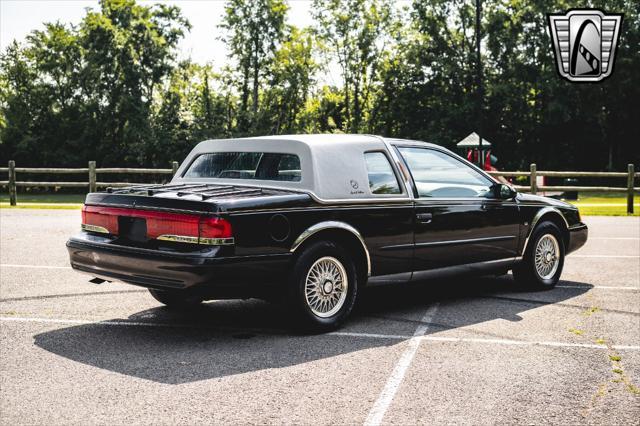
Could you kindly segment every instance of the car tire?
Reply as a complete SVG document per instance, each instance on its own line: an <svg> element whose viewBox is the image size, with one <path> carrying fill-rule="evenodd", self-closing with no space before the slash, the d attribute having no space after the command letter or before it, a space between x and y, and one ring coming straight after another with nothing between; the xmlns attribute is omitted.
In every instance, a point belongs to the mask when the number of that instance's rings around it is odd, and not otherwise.
<svg viewBox="0 0 640 426"><path fill-rule="evenodd" d="M182 292L167 290L148 289L153 298L154 298L159 302L171 308L184 309L199 305L203 300L197 297L185 294Z"/></svg>
<svg viewBox="0 0 640 426"><path fill-rule="evenodd" d="M553 222L543 222L536 227L531 236L522 260L513 270L514 280L527 288L538 290L546 290L554 288L559 280L561 275L564 263L565 251L564 243L560 229Z"/></svg>
<svg viewBox="0 0 640 426"><path fill-rule="evenodd" d="M318 241L306 247L296 260L290 275L287 299L290 311L296 317L295 327L305 331L318 332L329 331L337 328L345 321L350 314L355 303L358 291L358 273L354 260L342 246L330 241Z"/></svg>

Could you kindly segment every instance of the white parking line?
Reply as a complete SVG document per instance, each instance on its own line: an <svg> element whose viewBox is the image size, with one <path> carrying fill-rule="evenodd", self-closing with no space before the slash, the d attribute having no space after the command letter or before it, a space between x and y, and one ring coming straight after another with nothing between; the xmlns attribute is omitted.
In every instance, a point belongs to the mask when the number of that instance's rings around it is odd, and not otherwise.
<svg viewBox="0 0 640 426"><path fill-rule="evenodd" d="M100 321L95 321L79 319L63 319L49 318L27 317L0 317L0 321L5 322L20 322L43 323L59 324L82 325L93 325L116 326L134 326L157 327L167 327L188 328L192 326L185 324L159 323L128 321L116 321L112 320Z"/></svg>
<svg viewBox="0 0 640 426"><path fill-rule="evenodd" d="M571 255L571 254L566 257L569 258L633 258L635 259L640 258L640 255Z"/></svg>
<svg viewBox="0 0 640 426"><path fill-rule="evenodd" d="M0 268L8 267L9 268L24 268L45 269L71 269L71 267L69 266L60 266L38 265L30 265L10 264L0 264Z"/></svg>
<svg viewBox="0 0 640 426"><path fill-rule="evenodd" d="M626 286L604 286L596 285L592 286L584 285L557 285L556 288L565 288L588 289L592 289L615 290L638 291L640 291L640 287Z"/></svg>
<svg viewBox="0 0 640 426"><path fill-rule="evenodd" d="M327 333L324 335L394 340L409 340L410 345L415 345L422 340L442 342L489 344L520 346L537 346L568 347L592 349L607 349L606 345L596 344L542 341L528 341L505 339L470 338L464 337L427 336L423 335L428 331L428 324L421 325L413 335L386 334L374 333L346 332L339 331ZM0 317L0 322L55 324L107 326L123 326L128 327L135 326L169 328L220 328L229 329L229 327L209 327L190 324L158 323L134 321L122 321L114 320L98 321L79 319L67 319L32 317L11 317ZM640 350L640 345L611 345L611 348L618 350ZM421 322L430 322L435 312L435 306L426 313ZM404 352L393 373L402 362L410 362L411 358L403 360L411 347ZM276 330L260 329L252 329L250 331L268 333ZM408 365L403 369L406 371Z"/></svg>
<svg viewBox="0 0 640 426"><path fill-rule="evenodd" d="M588 237L588 240L640 240L640 238L638 237Z"/></svg>
<svg viewBox="0 0 640 426"><path fill-rule="evenodd" d="M472 338L442 337L438 336L423 336L423 340L446 342L460 342L471 343L492 344L505 345L528 346L540 346L563 347L570 347L594 349L608 349L607 345L594 344L578 343L543 341L524 341L505 339L494 339ZM634 345L612 345L611 348L619 350L640 350L640 346Z"/></svg>
<svg viewBox="0 0 640 426"><path fill-rule="evenodd" d="M386 334L370 333L350 332L346 332L337 331L333 332L325 333L330 335L350 337L369 338L379 339L402 340L409 339L413 336L408 335Z"/></svg>
<svg viewBox="0 0 640 426"><path fill-rule="evenodd" d="M371 409L366 419L364 424L368 426L373 426L380 425L388 408L390 405L402 382L407 370L413 359L423 336L428 331L429 325L438 308L437 304L428 308L421 320L421 324L416 329L413 335L409 340L407 347L400 358L378 398Z"/></svg>

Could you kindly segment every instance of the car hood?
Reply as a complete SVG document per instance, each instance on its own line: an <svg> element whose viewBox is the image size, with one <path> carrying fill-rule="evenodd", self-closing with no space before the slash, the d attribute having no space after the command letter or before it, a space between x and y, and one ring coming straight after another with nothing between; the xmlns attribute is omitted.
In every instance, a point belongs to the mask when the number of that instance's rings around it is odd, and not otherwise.
<svg viewBox="0 0 640 426"><path fill-rule="evenodd" d="M519 193L517 198L518 202L522 203L537 204L551 206L561 208L577 209L578 208L569 203L559 200L552 198L535 195L529 194Z"/></svg>

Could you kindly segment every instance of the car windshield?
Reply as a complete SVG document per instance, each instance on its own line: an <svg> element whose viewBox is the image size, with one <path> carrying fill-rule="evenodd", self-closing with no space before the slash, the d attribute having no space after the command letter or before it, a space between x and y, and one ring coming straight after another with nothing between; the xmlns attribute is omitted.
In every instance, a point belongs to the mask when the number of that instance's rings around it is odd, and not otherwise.
<svg viewBox="0 0 640 426"><path fill-rule="evenodd" d="M279 153L247 152L216 152L203 154L197 157L192 163L184 174L183 178L210 178L233 179L249 179L283 181L301 181L301 169L299 156L293 154Z"/></svg>

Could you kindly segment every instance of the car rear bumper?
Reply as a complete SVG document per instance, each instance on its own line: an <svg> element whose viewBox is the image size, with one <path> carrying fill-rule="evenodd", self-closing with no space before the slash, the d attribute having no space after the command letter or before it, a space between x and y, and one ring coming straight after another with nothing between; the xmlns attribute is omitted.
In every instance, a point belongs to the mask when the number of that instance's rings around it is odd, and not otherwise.
<svg viewBox="0 0 640 426"><path fill-rule="evenodd" d="M163 289L180 289L204 293L218 293L222 295L228 292L229 296L242 297L258 296L251 291L284 283L286 279L291 253L262 256L232 256L220 257L219 246L197 252L183 253L166 252L141 248L117 245L101 242L85 234L80 234L68 240L67 245L72 269L109 281L115 280L150 288Z"/></svg>
<svg viewBox="0 0 640 426"><path fill-rule="evenodd" d="M586 224L582 223L577 223L579 224L574 225L569 228L569 244L567 250L567 254L575 251L580 248L586 243L588 236L588 228Z"/></svg>

